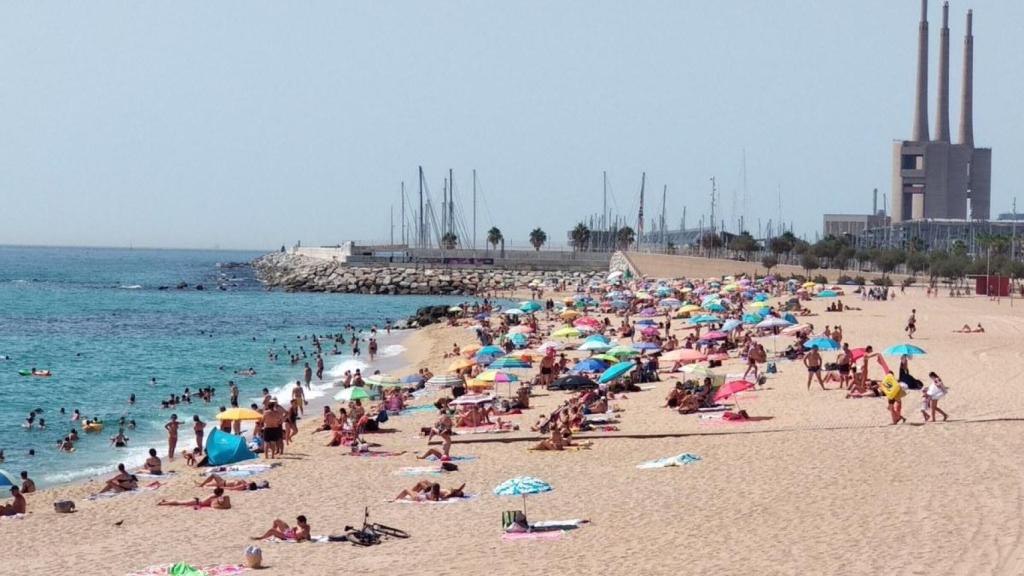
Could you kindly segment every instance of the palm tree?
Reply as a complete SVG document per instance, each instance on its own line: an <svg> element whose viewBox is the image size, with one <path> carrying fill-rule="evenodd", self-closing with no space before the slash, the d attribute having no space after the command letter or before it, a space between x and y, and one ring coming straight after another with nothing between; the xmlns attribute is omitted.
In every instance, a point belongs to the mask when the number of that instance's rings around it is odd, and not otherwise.
<svg viewBox="0 0 1024 576"><path fill-rule="evenodd" d="M447 232L442 238L442 242L445 248L449 250L455 249L458 243L458 238L456 234L452 232Z"/></svg>
<svg viewBox="0 0 1024 576"><path fill-rule="evenodd" d="M616 241L622 250L628 250L630 246L636 239L635 231L629 226L625 226L619 229L616 234Z"/></svg>
<svg viewBox="0 0 1024 576"><path fill-rule="evenodd" d="M539 251L542 246L546 243L547 239L547 235L542 229L538 227L531 231L529 237L530 244L534 247L536 251Z"/></svg>
<svg viewBox="0 0 1024 576"><path fill-rule="evenodd" d="M492 247L496 249L498 245L503 242L503 236L501 231L497 227L493 227L487 231L487 241Z"/></svg>
<svg viewBox="0 0 1024 576"><path fill-rule="evenodd" d="M571 239L574 249L580 251L585 251L589 245L590 235L590 229L582 222L577 224L571 233Z"/></svg>

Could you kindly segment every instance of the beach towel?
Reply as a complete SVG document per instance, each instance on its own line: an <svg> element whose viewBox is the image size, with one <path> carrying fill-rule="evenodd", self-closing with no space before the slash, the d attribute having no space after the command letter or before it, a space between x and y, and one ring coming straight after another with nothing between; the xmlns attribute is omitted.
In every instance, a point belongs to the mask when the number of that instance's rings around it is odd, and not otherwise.
<svg viewBox="0 0 1024 576"><path fill-rule="evenodd" d="M192 568L193 572L181 571L189 568L182 568L189 565L182 563L178 564L166 564L150 566L139 571L131 572L126 576L177 576L185 574L195 574L207 576L227 576L244 573L249 569L241 565L229 564ZM177 572L173 571L177 567Z"/></svg>
<svg viewBox="0 0 1024 576"><path fill-rule="evenodd" d="M676 456L670 457L644 462L637 465L637 469L650 469L681 466L701 461L699 456L689 453L684 453Z"/></svg>
<svg viewBox="0 0 1024 576"><path fill-rule="evenodd" d="M365 452L343 452L342 455L345 456L361 457L366 458L379 458L394 457L403 455L405 452L372 451L367 451Z"/></svg>
<svg viewBox="0 0 1024 576"><path fill-rule="evenodd" d="M469 462L477 460L477 456L462 455L464 456L450 456L447 461L456 462ZM435 456L432 455L427 458L428 461L439 461L439 459Z"/></svg>
<svg viewBox="0 0 1024 576"><path fill-rule="evenodd" d="M400 416L405 416L425 412L435 412L437 409L432 405L424 405L420 406L415 406L407 407L396 414Z"/></svg>
<svg viewBox="0 0 1024 576"><path fill-rule="evenodd" d="M420 476L424 475L435 476L441 476L442 472L438 466L420 466L418 467L403 467L395 471L395 475L406 476Z"/></svg>
<svg viewBox="0 0 1024 576"><path fill-rule="evenodd" d="M475 427L457 427L453 428L453 433L456 435L462 435L486 433L504 433L511 432L512 428L498 428L496 424L489 424Z"/></svg>
<svg viewBox="0 0 1024 576"><path fill-rule="evenodd" d="M525 532L509 533L503 533L501 538L505 541L534 540L552 541L561 539L565 531L557 530L555 531Z"/></svg>
<svg viewBox="0 0 1024 576"><path fill-rule="evenodd" d="M410 500L404 499L389 501L387 502L407 504L432 505L443 505L465 503L476 499L478 496L474 494L468 494L461 498L452 498L445 500L434 501L428 500Z"/></svg>
<svg viewBox="0 0 1024 576"><path fill-rule="evenodd" d="M145 472L137 472L133 473L139 478L150 479L162 479L172 477L178 473L174 471L169 471L162 474L152 474Z"/></svg>
<svg viewBox="0 0 1024 576"><path fill-rule="evenodd" d="M576 519L569 520L561 520L543 521L530 524L530 530L536 532L545 532L571 530L579 528L584 524L588 523L588 520Z"/></svg>
<svg viewBox="0 0 1024 576"><path fill-rule="evenodd" d="M87 496L86 500L94 501L112 498L126 494L137 494L142 492L153 491L161 487L160 482L153 482L145 486L141 486L135 490L119 492L102 492Z"/></svg>
<svg viewBox="0 0 1024 576"><path fill-rule="evenodd" d="M27 516L23 513L19 513L19 514L0 516L0 520L22 520Z"/></svg>
<svg viewBox="0 0 1024 576"><path fill-rule="evenodd" d="M308 543L317 544L329 543L330 540L329 536L323 535L311 535ZM293 540L282 540L275 537L271 537L263 541L284 544L300 544L307 543L307 541L300 542Z"/></svg>
<svg viewBox="0 0 1024 576"><path fill-rule="evenodd" d="M236 478L246 478L267 472L276 467L280 466L280 463L271 463L269 464L242 464L211 468L205 470L202 474L208 476L213 474L217 474L223 477Z"/></svg>

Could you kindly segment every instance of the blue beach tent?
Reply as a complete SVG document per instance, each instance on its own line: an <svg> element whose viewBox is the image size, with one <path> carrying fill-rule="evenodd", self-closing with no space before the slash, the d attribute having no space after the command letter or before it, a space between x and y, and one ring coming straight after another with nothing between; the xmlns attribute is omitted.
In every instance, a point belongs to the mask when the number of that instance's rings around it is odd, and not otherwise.
<svg viewBox="0 0 1024 576"><path fill-rule="evenodd" d="M231 464L256 457L247 447L244 437L223 432L214 427L207 437L206 450L209 466L219 466Z"/></svg>

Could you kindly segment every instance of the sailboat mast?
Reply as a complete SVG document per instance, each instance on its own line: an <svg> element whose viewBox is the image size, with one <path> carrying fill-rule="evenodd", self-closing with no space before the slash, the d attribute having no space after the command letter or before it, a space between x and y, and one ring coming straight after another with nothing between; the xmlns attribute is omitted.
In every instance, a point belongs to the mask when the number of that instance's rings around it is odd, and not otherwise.
<svg viewBox="0 0 1024 576"><path fill-rule="evenodd" d="M475 251L477 247L477 180L476 171L474 168L472 172L473 184L473 222L472 245L473 250Z"/></svg>
<svg viewBox="0 0 1024 576"><path fill-rule="evenodd" d="M420 248L424 248L423 242L425 229L424 210L423 187L423 169L420 165L418 170L419 176L419 225L417 243Z"/></svg>

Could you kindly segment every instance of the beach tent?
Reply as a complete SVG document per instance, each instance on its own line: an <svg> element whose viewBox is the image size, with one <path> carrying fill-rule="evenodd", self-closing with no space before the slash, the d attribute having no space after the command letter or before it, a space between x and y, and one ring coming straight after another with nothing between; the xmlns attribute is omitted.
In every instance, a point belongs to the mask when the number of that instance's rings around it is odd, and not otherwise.
<svg viewBox="0 0 1024 576"><path fill-rule="evenodd" d="M219 466L231 464L241 461L256 458L246 445L244 437L223 432L216 428L212 428L207 438L206 449L209 466Z"/></svg>

